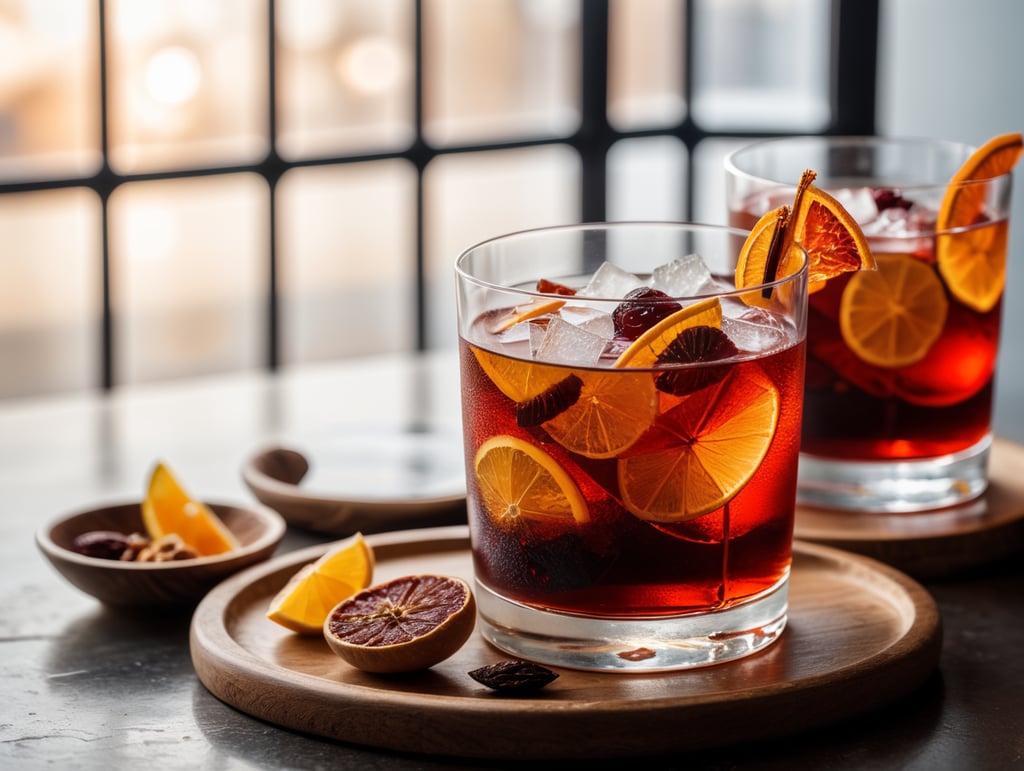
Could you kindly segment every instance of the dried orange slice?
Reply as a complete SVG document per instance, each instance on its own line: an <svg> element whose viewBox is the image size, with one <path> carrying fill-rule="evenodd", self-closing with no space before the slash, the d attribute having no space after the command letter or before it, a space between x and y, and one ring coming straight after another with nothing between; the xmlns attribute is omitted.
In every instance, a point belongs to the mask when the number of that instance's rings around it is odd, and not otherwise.
<svg viewBox="0 0 1024 771"><path fill-rule="evenodd" d="M311 635L320 634L330 610L343 600L370 585L374 568L374 554L360 532L356 533L337 544L314 562L306 565L296 572L271 601L266 612L267 618L297 633Z"/></svg>
<svg viewBox="0 0 1024 771"><path fill-rule="evenodd" d="M646 372L628 373L597 370L573 370L542 363L508 357L473 347L473 353L481 367L503 394L519 404L523 404L554 388L571 374L579 380L579 395L573 404L541 425L553 439L570 451L592 458L610 458L629 447L651 423L657 408L657 395L652 377Z"/></svg>
<svg viewBox="0 0 1024 771"><path fill-rule="evenodd" d="M497 435L484 442L475 455L474 470L479 485L482 504L496 523L514 528L520 518L585 522L590 519L587 504L575 482L553 457L539 448L521 439L508 435Z"/></svg>
<svg viewBox="0 0 1024 771"><path fill-rule="evenodd" d="M936 257L940 273L952 295L969 307L980 312L992 310L1005 289L1007 239L1006 221L977 227L984 212L987 186L980 181L996 178L1012 171L1024 150L1024 137L1019 132L994 137L973 153L953 177L947 189L937 218Z"/></svg>
<svg viewBox="0 0 1024 771"><path fill-rule="evenodd" d="M167 464L160 461L152 471L146 494L141 506L143 522L149 538L156 540L175 533L199 556L217 555L238 548L239 544L234 535L210 508L190 495L182 486Z"/></svg>
<svg viewBox="0 0 1024 771"><path fill-rule="evenodd" d="M550 300L546 298L537 297L528 302L510 309L496 318L490 326L491 333L498 334L521 322L556 312L565 304L565 300Z"/></svg>
<svg viewBox="0 0 1024 771"><path fill-rule="evenodd" d="M476 604L469 585L460 578L436 575L409 575L367 589L341 602L331 610L323 625L323 635L333 651L352 666L365 671L381 673L411 672L428 668L450 657L467 641L475 625Z"/></svg>
<svg viewBox="0 0 1024 771"><path fill-rule="evenodd" d="M878 270L860 272L851 277L840 300L840 329L844 342L861 360L880 367L893 368L910 365L922 359L941 335L948 311L948 302L941 281L929 264L908 254L878 254L876 258Z"/></svg>
<svg viewBox="0 0 1024 771"><path fill-rule="evenodd" d="M801 261L791 244L799 243L808 254L808 292L813 293L820 290L829 279L846 272L875 268L875 261L861 227L841 203L828 193L813 185L814 172L806 170L799 184L791 213L785 225L785 236L779 248L784 256L774 276L765 276L765 268L768 261L773 232L778 224L783 207L768 212L760 218L748 236L739 254L735 275L736 288L743 288L790 275L801 267Z"/></svg>
<svg viewBox="0 0 1024 771"><path fill-rule="evenodd" d="M734 369L721 381L689 396L657 418L649 433L640 442L652 451L620 458L618 465L618 478L624 505L631 513L644 520L665 523L678 523L704 515L721 507L739 492L757 471L771 444L778 420L779 396L777 389L760 369L751 364L742 371Z"/></svg>
<svg viewBox="0 0 1024 771"><path fill-rule="evenodd" d="M613 365L616 368L651 368L658 362L658 358L679 335L686 329L698 326L710 326L721 329L722 313L719 298L713 297L692 304L672 313L645 331L623 351Z"/></svg>

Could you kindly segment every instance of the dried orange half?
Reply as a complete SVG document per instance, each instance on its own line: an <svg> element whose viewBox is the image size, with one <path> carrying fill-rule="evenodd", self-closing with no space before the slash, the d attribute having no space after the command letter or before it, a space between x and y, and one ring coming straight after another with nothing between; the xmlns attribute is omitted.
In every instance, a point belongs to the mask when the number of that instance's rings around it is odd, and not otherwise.
<svg viewBox="0 0 1024 771"><path fill-rule="evenodd" d="M792 249L793 242L800 244L808 254L808 292L813 293L821 289L829 279L846 272L875 268L875 261L861 227L841 203L828 193L813 185L814 172L806 170L799 184L792 209L785 224L786 234L780 247L783 258L774 276L765 276L774 231L778 225L783 207L770 211L761 217L745 240L738 257L735 278L737 288L752 286L791 275L800 268L799 254Z"/></svg>
<svg viewBox="0 0 1024 771"><path fill-rule="evenodd" d="M909 254L877 254L877 270L860 272L853 276L845 288L840 303L840 329L844 342L861 360L886 369L907 366L921 360L941 335L948 311L948 302L941 282L932 266Z"/></svg>
<svg viewBox="0 0 1024 771"><path fill-rule="evenodd" d="M324 637L333 651L352 666L369 672L388 673L416 671L428 668L453 655L468 639L475 625L476 604L469 585L460 578L428 574L403 576L369 588L341 602L331 610L323 625Z"/></svg>
<svg viewBox="0 0 1024 771"><path fill-rule="evenodd" d="M484 442L475 455L474 470L480 489L482 504L495 522L513 528L520 518L585 522L589 520L588 506L575 482L556 460L543 450L526 441L510 435L497 435Z"/></svg>
<svg viewBox="0 0 1024 771"><path fill-rule="evenodd" d="M1011 172L1024 150L1024 136L1018 132L994 137L975 151L953 177L947 189L937 218L936 257L940 273L952 295L969 307L980 312L990 311L999 300L1005 287L1008 228L1005 221L979 226L983 214L988 186L982 182Z"/></svg>
<svg viewBox="0 0 1024 771"><path fill-rule="evenodd" d="M692 394L658 418L641 443L653 450L620 458L618 465L618 479L624 504L631 513L643 520L666 523L681 522L701 516L720 508L739 492L757 471L771 444L778 421L780 396L770 379L752 363L742 371L734 369L720 382Z"/></svg>
<svg viewBox="0 0 1024 771"><path fill-rule="evenodd" d="M153 469L141 507L143 522L148 535L154 540L176 533L199 556L217 555L239 547L237 539L211 508L189 495L166 463L160 461Z"/></svg>

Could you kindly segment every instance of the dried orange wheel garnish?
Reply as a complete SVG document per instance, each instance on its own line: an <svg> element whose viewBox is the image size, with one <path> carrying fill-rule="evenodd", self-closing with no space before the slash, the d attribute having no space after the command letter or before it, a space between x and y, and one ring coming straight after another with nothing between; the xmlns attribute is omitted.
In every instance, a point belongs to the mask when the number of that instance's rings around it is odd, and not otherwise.
<svg viewBox="0 0 1024 771"><path fill-rule="evenodd" d="M497 435L484 442L475 455L474 472L479 485L482 504L494 521L500 525L515 527L520 519L562 520L568 522L585 522L590 519L587 504L575 482L553 457L539 448L519 438L507 435Z"/></svg>
<svg viewBox="0 0 1024 771"><path fill-rule="evenodd" d="M323 635L332 650L352 666L366 671L382 673L408 672L426 669L450 657L467 641L475 625L476 604L469 585L460 578L428 574L405 576L371 587L341 602L331 610L323 625Z"/></svg>
<svg viewBox="0 0 1024 771"><path fill-rule="evenodd" d="M950 181L937 219L936 258L940 273L952 295L969 307L980 312L990 311L999 300L1005 287L1007 236L1006 222L974 227L983 219L987 186L983 181L1000 177L1012 171L1024 150L1024 137L1019 132L997 136L990 140L972 154Z"/></svg>
<svg viewBox="0 0 1024 771"><path fill-rule="evenodd" d="M948 302L941 282L932 267L923 261L907 254L878 254L876 258L878 270L860 272L853 276L845 288L840 303L840 329L844 342L863 361L880 367L891 368L907 366L921 360L941 335L948 311Z"/></svg>
<svg viewBox="0 0 1024 771"><path fill-rule="evenodd" d="M629 447L651 423L657 408L657 396L653 378L648 372L627 373L580 369L571 371L580 381L580 393L574 404L541 425L553 439L570 451L592 458L612 457ZM483 370L503 394L519 404L529 401L557 386L571 373L565 368L532 361L511 358L473 347L474 355Z"/></svg>
<svg viewBox="0 0 1024 771"><path fill-rule="evenodd" d="M211 508L189 495L166 463L159 462L153 470L141 508L144 526L151 539L156 540L171 534L176 534L199 556L215 555L230 551L239 546L237 539Z"/></svg>
<svg viewBox="0 0 1024 771"><path fill-rule="evenodd" d="M624 505L632 513L643 520L666 523L681 522L698 517L720 508L741 490L756 472L766 454L774 436L779 414L779 393L767 377L753 364L734 369L720 382L690 395L658 418L640 444L651 447L652 451L629 455L618 460L618 478Z"/></svg>
<svg viewBox="0 0 1024 771"><path fill-rule="evenodd" d="M800 268L801 262L791 246L794 242L800 244L808 254L808 292L813 293L821 289L829 279L846 272L875 268L875 261L861 227L841 203L829 194L813 185L814 173L807 170L800 182L786 228L787 234L780 247L784 256L774 276L765 276L773 231L779 219L781 207L763 215L749 234L740 252L735 273L736 288L747 287L786 277Z"/></svg>

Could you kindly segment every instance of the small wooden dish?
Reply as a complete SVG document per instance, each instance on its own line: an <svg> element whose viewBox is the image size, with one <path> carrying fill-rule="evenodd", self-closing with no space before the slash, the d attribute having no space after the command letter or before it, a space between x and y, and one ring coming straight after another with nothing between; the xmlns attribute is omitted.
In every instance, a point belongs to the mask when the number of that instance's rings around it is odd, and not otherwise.
<svg viewBox="0 0 1024 771"><path fill-rule="evenodd" d="M225 554L164 562L125 562L82 555L71 549L75 537L88 531L107 530L128 534L145 532L141 512L141 502L135 501L85 510L58 519L40 528L36 534L37 545L56 570L73 585L109 606L131 608L192 607L219 582L244 568L268 559L276 549L286 532L286 523L279 514L265 506L243 506L215 503L207 503L237 538L241 547Z"/></svg>
<svg viewBox="0 0 1024 771"><path fill-rule="evenodd" d="M244 462L241 473L243 480L258 500L279 512L290 525L316 532L337 536L346 536L358 531L366 534L438 526L466 523L465 490L447 494L372 498L354 495L332 495L312 493L300 486L310 469L310 461L303 452L288 447L269 447L257 451Z"/></svg>

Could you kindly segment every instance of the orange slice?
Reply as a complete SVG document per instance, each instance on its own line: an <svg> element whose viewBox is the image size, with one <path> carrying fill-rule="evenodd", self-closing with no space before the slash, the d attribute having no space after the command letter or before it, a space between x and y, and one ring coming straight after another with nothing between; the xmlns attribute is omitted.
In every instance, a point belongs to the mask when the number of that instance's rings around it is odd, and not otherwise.
<svg viewBox="0 0 1024 771"><path fill-rule="evenodd" d="M779 392L759 368L748 364L745 370L734 369L720 382L693 394L659 417L641 443L652 451L620 458L618 465L618 479L624 504L631 513L644 520L665 523L678 523L704 515L721 507L739 492L757 471L769 448L778 422Z"/></svg>
<svg viewBox="0 0 1024 771"><path fill-rule="evenodd" d="M721 329L722 312L720 301L715 296L685 307L666 317L644 332L623 351L613 365L616 368L651 368L657 363L658 358L679 335L686 329L698 326L710 326Z"/></svg>
<svg viewBox="0 0 1024 771"><path fill-rule="evenodd" d="M400 577L367 589L341 602L331 610L323 625L323 636L333 651L352 666L365 671L381 673L411 672L426 669L450 657L469 639L475 625L476 603L469 585L460 578L439 575L421 574Z"/></svg>
<svg viewBox="0 0 1024 771"><path fill-rule="evenodd" d="M574 404L541 425L553 439L570 451L592 458L610 458L629 447L649 427L657 408L657 395L653 379L648 372L629 373L600 370L574 370L532 361L511 358L473 347L473 352L480 366L501 392L518 404L534 399L566 379L571 373L580 380L580 393Z"/></svg>
<svg viewBox="0 0 1024 771"><path fill-rule="evenodd" d="M995 178L1011 172L1024 150L1024 137L1019 132L994 137L973 153L953 177L946 191L937 220L936 257L940 273L952 295L969 307L980 312L990 311L1001 297L1005 287L1007 239L1007 227L1005 222L977 227L984 211L987 188L981 181Z"/></svg>
<svg viewBox="0 0 1024 771"><path fill-rule="evenodd" d="M770 280L787 277L800 268L801 262L791 246L794 242L800 244L808 254L808 292L813 293L822 289L829 279L846 272L875 268L875 261L861 227L841 203L828 193L814 186L815 172L805 171L798 187L792 211L787 220L783 216L784 237L780 248L784 258ZM780 207L762 216L751 231L740 251L735 274L737 289L765 283L765 271L774 232L786 207Z"/></svg>
<svg viewBox="0 0 1024 771"><path fill-rule="evenodd" d="M151 475L146 494L141 506L143 522L148 535L154 541L175 533L199 556L215 555L231 551L240 545L233 534L210 508L187 493L166 463L161 462L156 465Z"/></svg>
<svg viewBox="0 0 1024 771"><path fill-rule="evenodd" d="M374 554L360 532L356 533L330 549L314 562L306 565L297 571L271 601L266 612L267 618L297 633L311 635L321 634L325 620L330 612L338 603L370 585L374 568Z"/></svg>
<svg viewBox="0 0 1024 771"><path fill-rule="evenodd" d="M841 297L839 314L840 329L844 342L863 361L885 368L895 368L910 365L921 360L941 335L948 311L948 302L941 281L930 265L908 254L878 254L876 258L878 270L861 272L852 276Z"/></svg>
<svg viewBox="0 0 1024 771"><path fill-rule="evenodd" d="M507 435L497 435L485 441L475 455L474 468L479 487L483 506L497 523L510 528L516 526L520 519L562 520L568 522L588 522L589 514L587 504L574 481L555 459L539 448L521 439Z"/></svg>
<svg viewBox="0 0 1024 771"><path fill-rule="evenodd" d="M490 327L491 333L498 334L521 322L556 312L566 303L562 300L550 300L546 298L536 297L529 302L514 307L498 317Z"/></svg>

